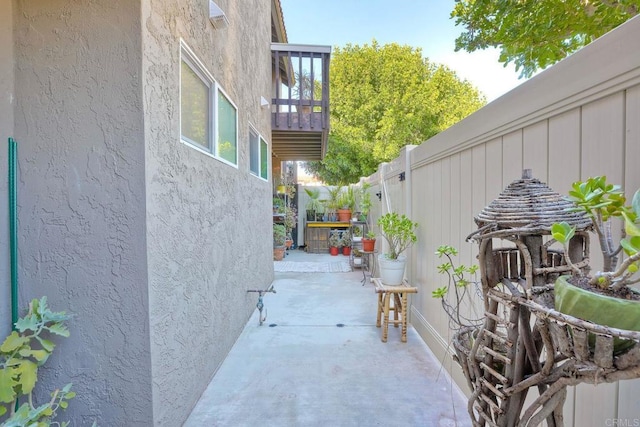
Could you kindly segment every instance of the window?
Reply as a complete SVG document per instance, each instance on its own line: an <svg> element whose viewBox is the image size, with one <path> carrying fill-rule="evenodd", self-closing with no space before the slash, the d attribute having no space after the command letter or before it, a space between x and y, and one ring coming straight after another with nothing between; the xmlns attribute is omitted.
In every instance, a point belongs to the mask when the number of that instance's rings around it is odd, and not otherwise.
<svg viewBox="0 0 640 427"><path fill-rule="evenodd" d="M260 137L260 160L261 166L260 175L263 179L268 180L268 147L266 142Z"/></svg>
<svg viewBox="0 0 640 427"><path fill-rule="evenodd" d="M180 100L181 114L180 118L181 128L181 138L185 141L195 145L206 150L211 151L211 124L210 120L211 114L211 94L213 82L203 77L204 73L198 72L194 69L193 62L183 57L181 63L180 88Z"/></svg>
<svg viewBox="0 0 640 427"><path fill-rule="evenodd" d="M237 123L237 108L221 89L192 51L181 40L180 87L180 130L181 140L198 149L234 166L238 164Z"/></svg>
<svg viewBox="0 0 640 427"><path fill-rule="evenodd" d="M217 156L237 166L237 111L235 107L222 92L218 89L218 128L217 151Z"/></svg>
<svg viewBox="0 0 640 427"><path fill-rule="evenodd" d="M250 162L250 172L255 175L260 177L260 166L261 168L260 159L260 141L261 139L257 133L250 127L249 134Z"/></svg>
<svg viewBox="0 0 640 427"><path fill-rule="evenodd" d="M250 172L254 175L262 178L266 181L268 178L268 148L267 144L264 140L253 127L250 127L249 132L250 163Z"/></svg>

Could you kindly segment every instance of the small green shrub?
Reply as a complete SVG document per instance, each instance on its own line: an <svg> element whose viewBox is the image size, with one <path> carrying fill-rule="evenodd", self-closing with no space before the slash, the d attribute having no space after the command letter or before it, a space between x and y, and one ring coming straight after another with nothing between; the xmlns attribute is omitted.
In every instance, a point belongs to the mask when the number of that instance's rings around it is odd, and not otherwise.
<svg viewBox="0 0 640 427"><path fill-rule="evenodd" d="M50 401L36 406L32 395L37 381L38 369L48 360L56 345L45 337L53 335L68 337L69 333L64 323L71 317L64 312L52 312L47 306L46 297L30 301L28 313L16 322L15 329L4 341L0 347L0 419L5 427L15 427L19 426L40 427L55 425L65 427L69 422L54 422L58 410L67 408L69 400L75 396L75 392L71 391L71 382L60 389L53 390ZM21 404L25 397L28 400Z"/></svg>

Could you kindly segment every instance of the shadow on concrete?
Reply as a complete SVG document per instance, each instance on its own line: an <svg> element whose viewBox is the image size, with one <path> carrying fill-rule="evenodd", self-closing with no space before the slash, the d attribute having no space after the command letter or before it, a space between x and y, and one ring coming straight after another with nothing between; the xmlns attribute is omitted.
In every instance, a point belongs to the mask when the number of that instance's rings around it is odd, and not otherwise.
<svg viewBox="0 0 640 427"><path fill-rule="evenodd" d="M389 342L381 343L381 329L376 328L376 295L371 283L361 284L362 272L357 270L347 273L276 273L274 284L277 293L263 296L268 319L260 327L256 310L236 343L184 425L188 427L219 426L424 426L471 426L466 410L466 399L413 328L409 326L407 343L400 343L400 328L389 327ZM333 261L329 255L313 255L293 250L286 260Z"/></svg>

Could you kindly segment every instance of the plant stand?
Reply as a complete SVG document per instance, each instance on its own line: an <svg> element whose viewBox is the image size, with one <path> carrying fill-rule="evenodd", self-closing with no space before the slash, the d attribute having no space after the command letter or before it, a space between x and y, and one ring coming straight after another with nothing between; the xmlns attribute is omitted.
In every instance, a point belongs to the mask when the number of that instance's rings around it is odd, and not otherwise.
<svg viewBox="0 0 640 427"><path fill-rule="evenodd" d="M401 342L407 342L407 325L408 293L418 293L417 287L411 287L405 279L401 285L397 286L388 286L383 284L380 278L373 278L372 280L375 286L375 291L378 295L378 305L376 325L379 329L382 325L382 342L387 342L389 322L395 327L402 326L401 335ZM389 312L393 310L393 320L389 320ZM391 303L393 298L393 306Z"/></svg>
<svg viewBox="0 0 640 427"><path fill-rule="evenodd" d="M570 271L562 250L553 249L550 228L553 223L564 221L576 226L578 230L568 247L575 266L585 271L589 268L589 240L586 231L590 226L590 220L572 211L566 200L526 173L521 180L515 181L475 218L479 229L467 238L479 242L479 262L482 284L485 320L481 327L463 328L455 333L453 341L457 359L461 365L471 391L468 409L474 426L536 426L545 421L549 427L563 427L563 406L569 385L615 381L640 377L640 333L609 328L589 323L555 311L553 303L553 284L557 277ZM622 355L614 355L614 338L629 341L633 348ZM532 387L536 387L540 396L527 405L526 397ZM504 248L494 248L495 241L508 241ZM595 346L589 347L589 336L595 336Z"/></svg>

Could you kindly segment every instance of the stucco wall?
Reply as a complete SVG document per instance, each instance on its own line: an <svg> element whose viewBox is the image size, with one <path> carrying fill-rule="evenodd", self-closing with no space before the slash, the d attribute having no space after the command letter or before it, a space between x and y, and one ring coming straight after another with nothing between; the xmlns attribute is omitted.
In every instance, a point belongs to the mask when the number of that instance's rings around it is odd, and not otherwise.
<svg viewBox="0 0 640 427"><path fill-rule="evenodd" d="M147 199L148 249L152 346L154 421L156 425L179 425L186 417L237 338L255 307L257 295L247 294L246 289L266 288L273 279L272 245L271 184L249 174L248 130L250 121L266 141L270 141L269 110L260 108L260 96L270 99L271 64L270 49L270 1L216 1L231 22L226 29L214 30L208 19L208 1L144 1L142 9L144 56L143 60ZM179 74L181 37L238 107L239 165L237 169L180 142L179 125Z"/></svg>
<svg viewBox="0 0 640 427"><path fill-rule="evenodd" d="M150 425L152 421L145 233L144 144L142 107L140 3L123 0L76 1L72 0L26 0L15 2L16 105L15 118L15 136L19 143L19 193L21 306L33 297L47 295L52 308L73 313L70 339L55 339L59 343L37 386L41 396L49 398L47 391L71 381L78 394L64 415L75 426L88 426L94 418L103 426Z"/></svg>
<svg viewBox="0 0 640 427"><path fill-rule="evenodd" d="M14 114L14 74L13 69L14 65L13 44L13 9L11 0L0 0L0 58L3 58L0 62L0 225L0 253L0 282L4 285L0 286L0 301L10 301L9 241L8 224L7 165L7 145L8 138L13 136ZM10 304L0 304L0 337L6 336L11 328L11 317Z"/></svg>
<svg viewBox="0 0 640 427"><path fill-rule="evenodd" d="M412 219L419 222L418 242L413 249L408 275L420 291L412 297L411 321L436 355L452 373L462 390L469 392L459 365L452 360L449 348L452 332L439 300L432 298L431 291L446 284L444 276L437 274L437 266L443 262L433 255L439 245L452 245L459 249L458 262L468 265L477 263L478 246L464 241L477 227L472 219L511 182L521 177L522 169L533 169L533 176L547 183L557 192L566 195L572 182L598 175L606 175L609 181L623 186L630 198L640 186L640 169L636 166L640 153L640 44L640 18L635 18L609 34L547 70L411 151L409 163L406 167L407 183L404 193L408 200ZM565 426L628 425L638 422L637 396L640 391L640 379L610 384L582 385L570 388L564 408ZM592 238L592 267L599 270L601 261L596 238ZM482 316L482 302L477 300L477 316ZM529 401L535 397L536 391L530 390ZM383 178L395 182L395 176Z"/></svg>

